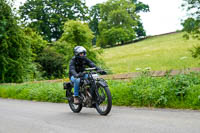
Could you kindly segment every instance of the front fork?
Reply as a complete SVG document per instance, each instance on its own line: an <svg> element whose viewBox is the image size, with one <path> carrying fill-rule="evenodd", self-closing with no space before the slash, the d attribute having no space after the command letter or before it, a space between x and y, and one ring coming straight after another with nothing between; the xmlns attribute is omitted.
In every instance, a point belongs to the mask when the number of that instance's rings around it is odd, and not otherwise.
<svg viewBox="0 0 200 133"><path fill-rule="evenodd" d="M97 87L95 89L96 99L95 99L98 104L101 104L105 99L100 96L98 90L99 92L99 86L105 87L109 87L108 86L105 80L101 79L102 80L97 81L95 85Z"/></svg>

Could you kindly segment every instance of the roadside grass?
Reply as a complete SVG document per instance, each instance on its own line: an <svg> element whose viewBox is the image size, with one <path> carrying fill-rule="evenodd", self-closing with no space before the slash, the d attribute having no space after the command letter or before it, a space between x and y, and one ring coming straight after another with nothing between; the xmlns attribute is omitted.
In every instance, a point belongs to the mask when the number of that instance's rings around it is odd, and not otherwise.
<svg viewBox="0 0 200 133"><path fill-rule="evenodd" d="M4 85L0 85L0 97L5 98L19 99L28 100L38 101L55 102L64 102L64 101L63 97L65 96L65 92L63 89L62 83L48 83L42 82L40 83L30 83L18 84Z"/></svg>
<svg viewBox="0 0 200 133"><path fill-rule="evenodd" d="M150 66L151 70L161 70L182 69L194 67L198 67L200 62L192 57L190 52L189 50L193 48L193 46L199 43L199 41L191 39L190 40L186 40L182 37L184 33L174 33L176 34L172 34L154 37L145 39L145 40L135 43L127 45L116 47L105 49L103 53L102 58L107 66L109 68L110 68L113 73L123 73L134 72L139 68L144 69Z"/></svg>
<svg viewBox="0 0 200 133"><path fill-rule="evenodd" d="M113 102L114 105L125 106L151 107L167 108L190 109L200 109L200 74L192 73L185 75L168 76L162 77L153 77L146 75L144 75L128 82L118 81L110 81L110 86L112 94Z"/></svg>
<svg viewBox="0 0 200 133"><path fill-rule="evenodd" d="M191 73L186 75L182 75L182 74L174 76L156 77L152 77L145 74L135 79L128 81L117 81L111 80L107 81L112 95L112 99L113 105L124 106L152 107L167 108L196 109L200 109L200 73ZM20 99L37 101L58 102L65 102L63 98L65 97L65 91L63 88L62 82L56 83L47 83L41 82L43 83L16 84L8 85L0 85L0 97L5 98Z"/></svg>

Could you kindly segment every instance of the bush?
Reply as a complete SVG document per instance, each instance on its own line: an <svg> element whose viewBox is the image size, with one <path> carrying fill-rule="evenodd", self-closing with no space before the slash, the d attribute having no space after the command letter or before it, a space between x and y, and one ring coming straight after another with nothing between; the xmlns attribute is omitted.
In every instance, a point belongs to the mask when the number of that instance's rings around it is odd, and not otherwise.
<svg viewBox="0 0 200 133"><path fill-rule="evenodd" d="M108 81L109 87L111 91L112 99L113 104L116 105L123 105L130 106L132 103L132 99L133 101L131 94L130 87L129 89L130 84L129 82L115 81Z"/></svg>
<svg viewBox="0 0 200 133"><path fill-rule="evenodd" d="M109 86L111 89L111 91L113 99L113 103L117 105L141 106L154 107L159 107L180 108L185 108L200 109L200 74L190 73L192 74L184 75L178 75L170 77L169 76L163 77L152 77L148 76L146 77L142 76L132 80L130 82L118 81L109 81Z"/></svg>
<svg viewBox="0 0 200 133"><path fill-rule="evenodd" d="M65 76L67 67L66 64L67 61L66 60L64 57L64 55L58 53L54 50L49 48L47 48L38 56L37 61L42 67L42 70L40 71L44 71L43 76L43 77L47 77L49 79L59 78L63 78Z"/></svg>

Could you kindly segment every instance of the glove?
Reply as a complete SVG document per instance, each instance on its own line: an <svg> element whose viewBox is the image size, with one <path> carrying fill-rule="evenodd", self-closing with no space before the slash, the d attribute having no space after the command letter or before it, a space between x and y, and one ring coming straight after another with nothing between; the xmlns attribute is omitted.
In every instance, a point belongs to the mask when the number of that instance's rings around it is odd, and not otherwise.
<svg viewBox="0 0 200 133"><path fill-rule="evenodd" d="M75 73L74 78L79 78L79 74L76 74Z"/></svg>
<svg viewBox="0 0 200 133"><path fill-rule="evenodd" d="M99 70L98 72L102 75L108 74L107 73L107 72L103 70Z"/></svg>
<svg viewBox="0 0 200 133"><path fill-rule="evenodd" d="M81 73L81 71L78 75L78 77L84 77L85 73Z"/></svg>
<svg viewBox="0 0 200 133"><path fill-rule="evenodd" d="M80 73L82 72L79 73L73 76L76 78L84 77L85 73Z"/></svg>

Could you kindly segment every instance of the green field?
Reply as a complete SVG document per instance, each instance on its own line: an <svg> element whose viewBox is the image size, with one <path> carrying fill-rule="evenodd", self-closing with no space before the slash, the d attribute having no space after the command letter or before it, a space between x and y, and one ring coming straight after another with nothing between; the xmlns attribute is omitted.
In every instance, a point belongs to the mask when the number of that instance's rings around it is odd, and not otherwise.
<svg viewBox="0 0 200 133"><path fill-rule="evenodd" d="M127 45L116 47L105 49L103 54L102 57L106 64L109 69L114 73L125 73L134 72L138 70L136 69L142 69L142 70L150 66L151 70L162 70L181 69L195 67L199 67L199 61L191 56L191 52L189 50L195 45L199 43L197 40L189 39L191 40L186 40L182 37L184 33L174 33L176 34L172 34L154 37L148 38L142 41L135 43L134 43Z"/></svg>

